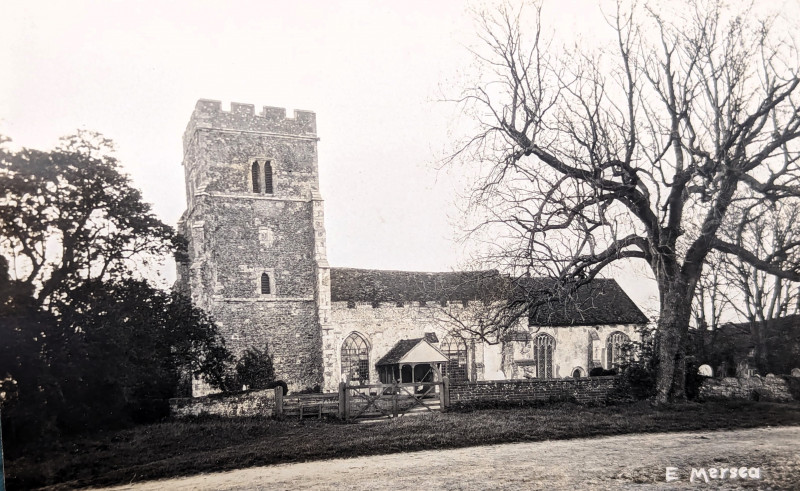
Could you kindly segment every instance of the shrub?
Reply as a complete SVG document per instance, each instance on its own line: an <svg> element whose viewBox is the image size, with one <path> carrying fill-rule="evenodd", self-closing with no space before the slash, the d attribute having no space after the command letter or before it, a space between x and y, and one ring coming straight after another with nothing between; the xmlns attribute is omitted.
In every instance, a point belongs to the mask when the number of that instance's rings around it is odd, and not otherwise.
<svg viewBox="0 0 800 491"><path fill-rule="evenodd" d="M231 388L245 386L249 389L264 389L276 386L271 384L275 382L273 362L266 345L263 350L256 348L250 348L241 356L236 365L236 382L230 384Z"/></svg>
<svg viewBox="0 0 800 491"><path fill-rule="evenodd" d="M589 373L589 377L602 376L610 376L617 375L617 370L615 369L607 370L601 367L594 367Z"/></svg>
<svg viewBox="0 0 800 491"><path fill-rule="evenodd" d="M617 387L609 397L610 401L627 401L648 399L656 394L656 385L657 359L655 355L655 336L645 327L640 332L641 342L632 342L623 347L625 354L626 363L620 366L621 375Z"/></svg>
<svg viewBox="0 0 800 491"><path fill-rule="evenodd" d="M654 370L650 369L642 364L631 364L623 370L615 394L618 398L626 400L640 400L647 399L655 395L656 391L656 375Z"/></svg>
<svg viewBox="0 0 800 491"><path fill-rule="evenodd" d="M322 391L321 387L320 385L316 385L313 387L307 387L298 392L300 394L308 394L321 393Z"/></svg>
<svg viewBox="0 0 800 491"><path fill-rule="evenodd" d="M800 401L800 378L791 376L781 376L786 381L789 393L795 401Z"/></svg>
<svg viewBox="0 0 800 491"><path fill-rule="evenodd" d="M699 400L700 385L701 386L706 377L699 374L699 363L693 358L691 358L686 360L685 377L685 385L686 395L688 400Z"/></svg>
<svg viewBox="0 0 800 491"><path fill-rule="evenodd" d="M269 388L274 388L279 386L283 388L283 392L282 390L284 396L288 394L288 386L285 381L280 380L270 382L266 388L271 389Z"/></svg>

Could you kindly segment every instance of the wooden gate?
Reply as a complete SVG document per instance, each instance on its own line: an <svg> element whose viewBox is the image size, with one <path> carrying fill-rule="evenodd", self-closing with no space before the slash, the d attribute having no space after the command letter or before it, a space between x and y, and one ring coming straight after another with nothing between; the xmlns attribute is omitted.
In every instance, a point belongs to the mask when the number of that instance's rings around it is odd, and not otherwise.
<svg viewBox="0 0 800 491"><path fill-rule="evenodd" d="M321 418L325 416L337 417L338 413L338 406L339 394L334 393L320 393L287 395L280 397L280 403L276 397L276 414L281 415L278 417L298 417L302 419L306 417L314 417Z"/></svg>
<svg viewBox="0 0 800 491"><path fill-rule="evenodd" d="M339 414L342 419L349 420L360 418L395 418L406 414L439 411L447 405L447 398L449 394L446 377L443 381L435 382L396 383L361 385L349 385L344 382L340 384Z"/></svg>

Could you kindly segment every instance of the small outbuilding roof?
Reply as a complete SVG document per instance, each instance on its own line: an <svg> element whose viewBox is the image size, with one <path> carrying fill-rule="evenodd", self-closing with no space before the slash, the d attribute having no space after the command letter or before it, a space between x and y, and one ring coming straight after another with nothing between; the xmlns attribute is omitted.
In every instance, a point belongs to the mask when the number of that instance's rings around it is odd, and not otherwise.
<svg viewBox="0 0 800 491"><path fill-rule="evenodd" d="M448 361L448 357L445 355L425 338L418 338L414 339L406 339L398 341L387 354L382 357L375 366L392 365L403 363L439 363Z"/></svg>

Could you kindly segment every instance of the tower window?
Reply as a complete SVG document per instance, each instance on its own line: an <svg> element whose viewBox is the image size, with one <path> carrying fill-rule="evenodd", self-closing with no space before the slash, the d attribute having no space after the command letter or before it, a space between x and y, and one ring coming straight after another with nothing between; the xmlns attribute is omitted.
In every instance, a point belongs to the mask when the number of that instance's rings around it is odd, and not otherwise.
<svg viewBox="0 0 800 491"><path fill-rule="evenodd" d="M266 273L262 273L261 278L260 285L261 283L261 293L264 294L269 294L271 293L270 284L270 279L268 274Z"/></svg>
<svg viewBox="0 0 800 491"><path fill-rule="evenodd" d="M269 194L273 194L273 180L271 162L267 161L264 166L265 180L265 193Z"/></svg>
<svg viewBox="0 0 800 491"><path fill-rule="evenodd" d="M251 169L252 179L253 193L261 193L260 178L260 167L258 161L253 161Z"/></svg>

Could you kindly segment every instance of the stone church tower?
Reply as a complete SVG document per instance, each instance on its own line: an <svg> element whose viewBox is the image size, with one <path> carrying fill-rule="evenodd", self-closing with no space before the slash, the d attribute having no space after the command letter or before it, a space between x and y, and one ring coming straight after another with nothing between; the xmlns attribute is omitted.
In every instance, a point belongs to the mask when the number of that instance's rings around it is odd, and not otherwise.
<svg viewBox="0 0 800 491"><path fill-rule="evenodd" d="M287 117L283 108L266 107L256 115L253 105L232 103L230 111L223 111L219 101L199 100L183 137L187 208L179 223L179 229L188 241L188 261L178 264L178 287L191 296L193 303L213 316L230 350L237 356L249 347L268 348L273 358L277 379L285 380L293 391L322 384L322 333L330 322L330 270L326 258L323 204L319 189L316 125L314 112L295 111L293 118Z"/></svg>

